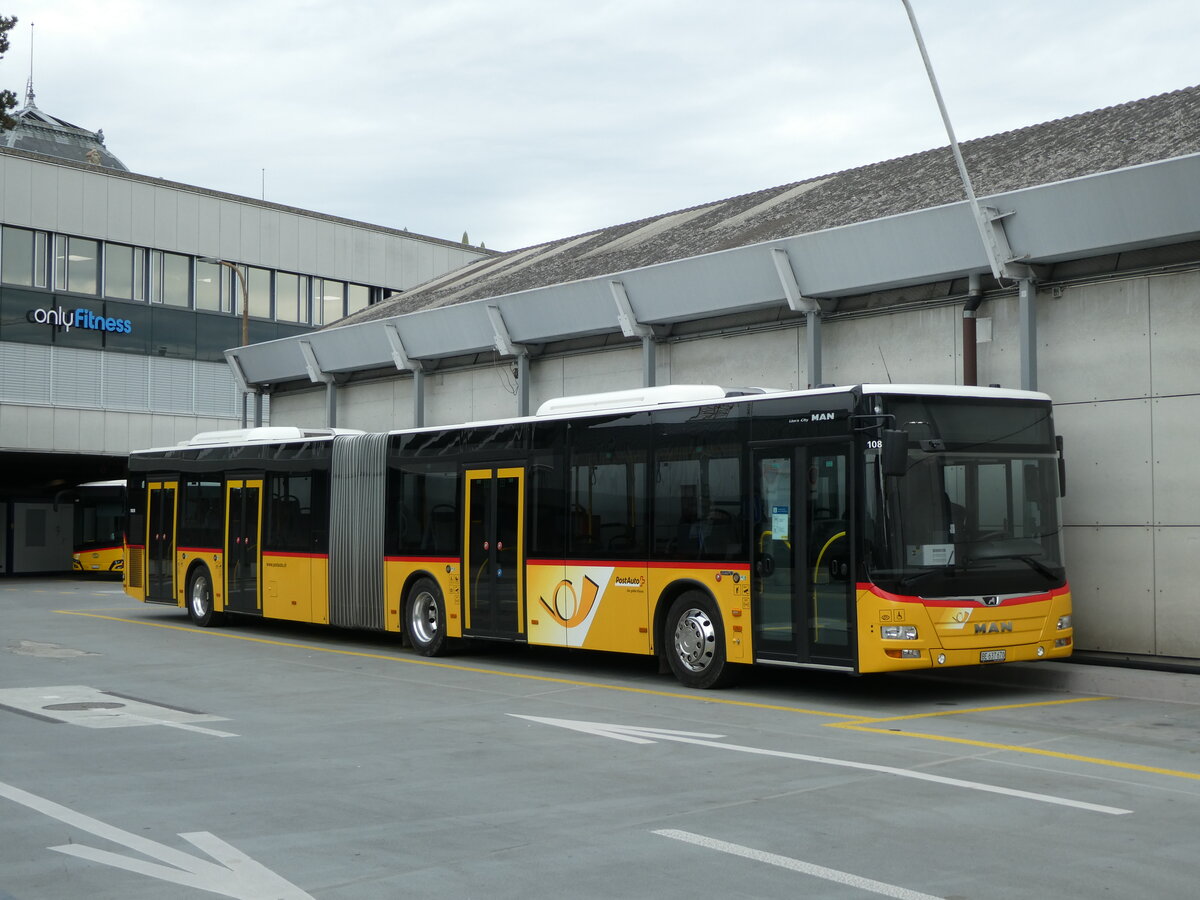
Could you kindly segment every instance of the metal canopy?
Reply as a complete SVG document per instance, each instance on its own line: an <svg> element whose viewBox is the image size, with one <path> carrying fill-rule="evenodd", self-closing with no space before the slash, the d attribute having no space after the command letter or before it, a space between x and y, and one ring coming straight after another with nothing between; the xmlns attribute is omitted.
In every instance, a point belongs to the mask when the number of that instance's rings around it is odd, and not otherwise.
<svg viewBox="0 0 1200 900"><path fill-rule="evenodd" d="M622 332L620 311L614 304L612 282L620 282L641 326L662 326L790 304L788 294L798 286L799 297L825 300L990 272L990 266L966 201L763 243L510 294L314 332L228 351L251 387L310 380L300 342L309 343L325 374L336 375L397 368L396 357L385 327L394 327L409 360L429 362L495 351L497 336L489 306L497 310L513 346L529 348L556 341ZM1005 227L1014 255L1023 262L1048 263L1200 238L1200 153L980 198L1005 216ZM776 250L785 250L797 283L793 286L782 281Z"/></svg>

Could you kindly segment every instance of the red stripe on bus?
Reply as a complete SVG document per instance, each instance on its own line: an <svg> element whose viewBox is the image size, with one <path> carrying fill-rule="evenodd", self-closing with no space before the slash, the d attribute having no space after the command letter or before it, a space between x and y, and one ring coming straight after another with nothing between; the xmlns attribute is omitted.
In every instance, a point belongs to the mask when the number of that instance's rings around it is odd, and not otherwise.
<svg viewBox="0 0 1200 900"><path fill-rule="evenodd" d="M461 561L456 557L440 557L418 556L384 556L386 562L438 563L449 564L457 564Z"/></svg>
<svg viewBox="0 0 1200 900"><path fill-rule="evenodd" d="M179 552L185 552L203 554L211 553L216 554L220 554L223 552L221 548L205 547L194 547L180 546L175 549Z"/></svg>
<svg viewBox="0 0 1200 900"><path fill-rule="evenodd" d="M322 553L291 552L277 551L263 551L262 556L267 557L307 558L318 559L328 558L328 553Z"/></svg>
<svg viewBox="0 0 1200 900"><path fill-rule="evenodd" d="M899 595L888 592L871 583L859 583L856 589L870 592L883 599L894 602L921 604L928 607L958 607L963 605L964 598L923 598L913 595ZM1047 601L1055 597L1069 593L1069 584L1049 591L1012 598L1007 598L999 605L1007 607Z"/></svg>

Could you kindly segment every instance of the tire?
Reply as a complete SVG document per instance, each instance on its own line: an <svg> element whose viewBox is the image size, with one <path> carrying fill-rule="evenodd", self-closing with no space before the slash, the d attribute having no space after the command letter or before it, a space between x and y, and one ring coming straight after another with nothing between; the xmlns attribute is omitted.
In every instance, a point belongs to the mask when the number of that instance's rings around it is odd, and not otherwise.
<svg viewBox="0 0 1200 900"><path fill-rule="evenodd" d="M193 569L188 581L187 598L187 608L189 616L194 624L203 627L220 626L224 620L223 614L215 612L212 581L208 568L202 564Z"/></svg>
<svg viewBox="0 0 1200 900"><path fill-rule="evenodd" d="M699 689L720 687L732 682L734 670L726 661L725 639L721 619L715 603L710 596L701 591L693 590L684 593L672 603L667 616L663 646L672 672L684 686Z"/></svg>
<svg viewBox="0 0 1200 900"><path fill-rule="evenodd" d="M418 654L431 657L443 655L448 651L447 624L445 606L440 589L435 581L429 578L422 578L414 583L407 596L405 605L404 628L410 644Z"/></svg>

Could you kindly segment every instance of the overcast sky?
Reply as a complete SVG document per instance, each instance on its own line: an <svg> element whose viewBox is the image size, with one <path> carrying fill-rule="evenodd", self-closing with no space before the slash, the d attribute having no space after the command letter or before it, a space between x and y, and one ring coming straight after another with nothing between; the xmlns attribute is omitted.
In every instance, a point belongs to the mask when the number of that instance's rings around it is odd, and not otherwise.
<svg viewBox="0 0 1200 900"><path fill-rule="evenodd" d="M0 69L0 83L23 97L30 66L30 22L34 23L34 87L39 108L89 130L103 129L109 148L134 172L252 197L266 200L438 237L512 249L940 146L947 141L901 0L172 0L10 0L0 12L20 17ZM959 138L965 140L1199 84L1200 2L1184 0L913 0Z"/></svg>

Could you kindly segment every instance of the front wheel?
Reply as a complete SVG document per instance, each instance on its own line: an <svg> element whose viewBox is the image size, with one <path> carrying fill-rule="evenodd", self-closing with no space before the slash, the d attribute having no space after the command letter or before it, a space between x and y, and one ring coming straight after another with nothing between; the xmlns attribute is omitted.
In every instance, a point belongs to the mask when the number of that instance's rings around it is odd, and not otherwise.
<svg viewBox="0 0 1200 900"><path fill-rule="evenodd" d="M727 664L723 628L716 604L708 595L700 591L688 591L674 601L667 615L665 649L670 667L678 680L687 687L702 689L724 686L732 680L733 668Z"/></svg>
<svg viewBox="0 0 1200 900"><path fill-rule="evenodd" d="M188 613L193 623L202 627L222 625L223 615L215 611L211 576L206 566L200 564L193 572L188 582L187 605Z"/></svg>
<svg viewBox="0 0 1200 900"><path fill-rule="evenodd" d="M446 615L444 602L438 585L431 578L422 578L413 584L406 601L404 622L410 644L419 654L432 657L444 654L448 648Z"/></svg>

